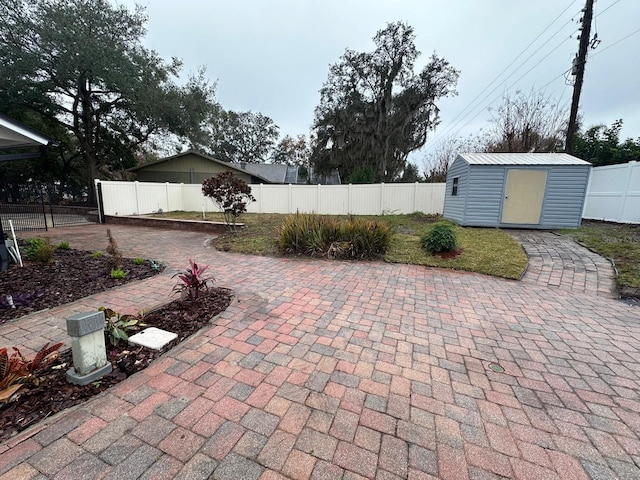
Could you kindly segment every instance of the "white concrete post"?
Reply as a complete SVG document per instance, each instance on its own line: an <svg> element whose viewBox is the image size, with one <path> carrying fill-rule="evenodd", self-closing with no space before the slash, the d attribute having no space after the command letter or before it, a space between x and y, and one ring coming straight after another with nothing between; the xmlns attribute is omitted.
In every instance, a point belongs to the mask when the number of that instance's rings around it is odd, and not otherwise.
<svg viewBox="0 0 640 480"><path fill-rule="evenodd" d="M97 311L77 314L66 319L67 331L72 340L72 348L73 366L66 372L67 382L78 385L87 385L108 374L112 371L111 363L107 361L104 335L105 319L104 312Z"/></svg>

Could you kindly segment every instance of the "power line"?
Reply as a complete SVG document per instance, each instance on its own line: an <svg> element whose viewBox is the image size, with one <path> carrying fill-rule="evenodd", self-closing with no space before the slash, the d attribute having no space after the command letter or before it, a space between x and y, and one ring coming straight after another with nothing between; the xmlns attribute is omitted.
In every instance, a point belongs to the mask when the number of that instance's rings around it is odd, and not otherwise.
<svg viewBox="0 0 640 480"><path fill-rule="evenodd" d="M564 39L564 40L550 51L540 60L528 70L513 83L508 89L512 88L514 86L523 78L534 69L541 63L551 54L563 45L568 39ZM494 98L474 116L466 123L459 128L458 131L463 129L465 127L481 114L487 108L493 104L497 100L503 95L501 94Z"/></svg>
<svg viewBox="0 0 640 480"><path fill-rule="evenodd" d="M601 15L618 3L622 0L616 0L616 1L603 10L595 16L595 18L599 17Z"/></svg>
<svg viewBox="0 0 640 480"><path fill-rule="evenodd" d="M618 44L634 35L640 33L640 29L638 29L613 43L595 53L591 55L591 59L598 55Z"/></svg>
<svg viewBox="0 0 640 480"><path fill-rule="evenodd" d="M542 90L545 90L550 84L554 82L559 78L563 77L573 69L571 68L570 68L566 70L559 75L554 76L551 80L542 87Z"/></svg>
<svg viewBox="0 0 640 480"><path fill-rule="evenodd" d="M573 20L569 20L564 24L535 51L530 55L514 70L488 93L480 100L483 101L496 91L499 87L503 85L515 74L534 56L547 44L562 31L565 26ZM439 134L435 135L431 143L435 141L436 139L449 133L454 130L459 131L467 125L480 114L485 107L468 122L456 130L456 127L470 115L477 110L478 106L473 108L458 121L452 120L452 123ZM570 38L570 36L561 41L562 42L549 52L514 83L509 89L530 72ZM490 85L482 91L484 92L491 84ZM493 103L494 99L489 105ZM461 115L459 114L456 118L457 118ZM465 108L463 112L467 109Z"/></svg>
<svg viewBox="0 0 640 480"><path fill-rule="evenodd" d="M464 112L474 104L491 85L497 81L500 76L508 70L531 46L570 8L578 0L573 0L558 16L547 25L543 31L539 34L515 57L492 81L460 112L458 114L451 122L455 122ZM538 48L534 54L538 52L549 40L559 32L556 32L550 39ZM532 57L531 56L527 58L527 60ZM521 67L518 67L517 71ZM566 23L562 26L566 25Z"/></svg>
<svg viewBox="0 0 640 480"><path fill-rule="evenodd" d="M602 49L597 52L590 55L590 59L596 57L599 53L603 52L633 35L634 35L640 32L640 29L637 30L608 46ZM554 76L551 80L542 87L542 90L546 89L551 83L555 82L558 78L565 77L572 69L571 67L558 75ZM603 14L622 0L616 0L616 1L600 12L594 16L594 20L598 17Z"/></svg>

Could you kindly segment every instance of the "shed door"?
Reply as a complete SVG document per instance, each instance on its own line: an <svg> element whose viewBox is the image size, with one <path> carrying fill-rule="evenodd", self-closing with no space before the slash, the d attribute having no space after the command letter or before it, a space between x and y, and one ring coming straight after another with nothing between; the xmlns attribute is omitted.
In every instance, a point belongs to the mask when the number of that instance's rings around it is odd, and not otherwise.
<svg viewBox="0 0 640 480"><path fill-rule="evenodd" d="M547 170L533 170L511 169L507 171L507 179L504 198L501 223L524 224L530 224L535 225L540 223L540 220L546 185L547 174Z"/></svg>

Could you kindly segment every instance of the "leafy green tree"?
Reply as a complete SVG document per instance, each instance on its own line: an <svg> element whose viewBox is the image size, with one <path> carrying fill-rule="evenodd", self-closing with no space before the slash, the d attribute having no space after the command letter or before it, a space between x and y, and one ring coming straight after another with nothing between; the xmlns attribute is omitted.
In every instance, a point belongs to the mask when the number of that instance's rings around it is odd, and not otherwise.
<svg viewBox="0 0 640 480"><path fill-rule="evenodd" d="M222 111L211 125L213 147L208 150L211 154L220 160L232 162L264 163L270 158L278 137L279 128L274 123L272 119L260 113L250 111L246 112Z"/></svg>
<svg viewBox="0 0 640 480"><path fill-rule="evenodd" d="M355 168L349 175L346 180L346 183L351 184L368 184L375 183L376 176L374 169L372 165L364 165Z"/></svg>
<svg viewBox="0 0 640 480"><path fill-rule="evenodd" d="M90 202L94 202L94 179L135 164L135 152L156 134L173 134L180 138L198 138L202 134L201 125L214 111L215 86L208 84L202 70L181 86L176 81L182 64L176 59L166 62L142 44L147 19L141 6L132 11L121 5L114 5L105 0L4 0L0 5L0 64L4 67L0 79L0 111L27 110L35 112L60 126L72 136L74 145L83 161L85 180Z"/></svg>
<svg viewBox="0 0 640 480"><path fill-rule="evenodd" d="M80 201L84 182L82 160L78 152L73 138L66 129L35 112L24 109L7 112L11 118L27 124L57 141L57 147L42 150L39 158L6 162L0 162L0 188L3 192L0 197L4 201L15 201L21 199L20 190L31 183L32 188L39 188L40 184L44 185L49 199L55 203L64 198L68 199L72 197L74 201Z"/></svg>
<svg viewBox="0 0 640 480"><path fill-rule="evenodd" d="M407 183L424 182L424 177L420 173L418 166L408 161L402 173L395 181L399 183Z"/></svg>
<svg viewBox="0 0 640 480"><path fill-rule="evenodd" d="M310 149L307 143L305 135L299 135L295 138L287 135L279 141L273 152L272 162L278 164L282 164L302 167L300 166L309 167Z"/></svg>
<svg viewBox="0 0 640 480"><path fill-rule="evenodd" d="M414 73L414 64L420 53L415 46L413 28L405 23L390 23L374 36L375 51L362 53L347 49L338 62L330 67L328 78L322 87L320 105L316 108L314 126L317 137L312 156L313 168L319 173L327 173L337 167L342 178L349 178L353 172L367 166L373 167L375 181L390 181L399 176L404 169L409 153L423 146L426 141L427 133L437 125L439 108L435 105L438 99L455 94L454 88L459 74L448 62L434 55L419 73Z"/></svg>
<svg viewBox="0 0 640 480"><path fill-rule="evenodd" d="M634 160L640 160L640 136L635 140L629 138L622 142L620 140L620 134L623 124L623 119L614 121L610 128L603 124L592 126L583 133L578 133L575 138L574 143L574 155L597 166L601 166L625 163Z"/></svg>

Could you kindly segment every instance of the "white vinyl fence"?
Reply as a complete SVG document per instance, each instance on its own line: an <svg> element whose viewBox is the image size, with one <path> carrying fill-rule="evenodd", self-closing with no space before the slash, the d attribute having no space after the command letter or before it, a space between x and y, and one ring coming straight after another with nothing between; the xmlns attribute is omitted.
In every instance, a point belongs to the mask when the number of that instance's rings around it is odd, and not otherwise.
<svg viewBox="0 0 640 480"><path fill-rule="evenodd" d="M363 215L404 214L418 211L427 214L442 214L444 205L445 183L412 183L408 184L340 185L251 185L252 193L256 200L248 206L248 213L314 213L332 215L344 215L348 214ZM100 181L102 190L104 210L105 215L142 215L160 211L202 211L206 212L219 211L213 202L202 194L200 184L182 184L110 181Z"/></svg>
<svg viewBox="0 0 640 480"><path fill-rule="evenodd" d="M609 221L623 223L640 223L640 163L634 161L624 164L596 167L591 170L588 190L583 211L583 218Z"/></svg>

